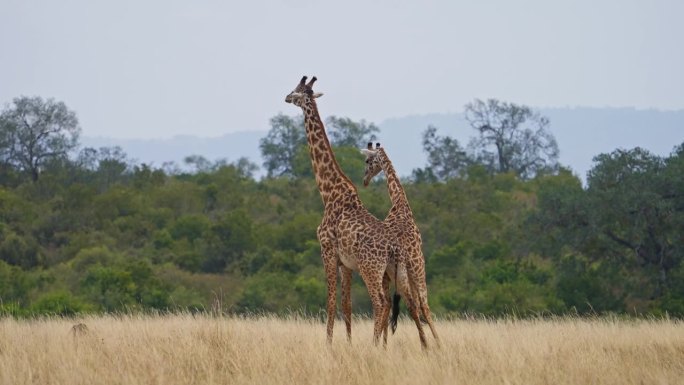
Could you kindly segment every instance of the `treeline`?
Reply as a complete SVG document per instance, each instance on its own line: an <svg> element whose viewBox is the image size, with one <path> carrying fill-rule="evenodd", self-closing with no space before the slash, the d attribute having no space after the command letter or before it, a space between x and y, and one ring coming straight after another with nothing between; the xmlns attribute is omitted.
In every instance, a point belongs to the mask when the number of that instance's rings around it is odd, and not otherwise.
<svg viewBox="0 0 684 385"><path fill-rule="evenodd" d="M37 98L17 98L0 116L0 315L67 314L82 312L189 309L193 311L253 312L301 310L315 314L324 306L326 290L316 233L323 209L311 172L301 118L278 115L272 119L272 129L260 144L268 177L258 180L252 175L258 166L246 159L210 161L199 156L188 157L184 165L157 167L131 162L120 148L79 149L77 118L63 104ZM467 147L429 127L425 132L423 146L429 162L403 182L423 237L431 306L437 314L481 313L485 314L604 313L684 315L684 144L675 147L671 155L662 158L637 148L598 155L585 183L557 163L557 144L546 128L550 122L527 108L493 100L474 102L465 107L475 133ZM341 167L360 187L364 164L357 148L380 133L375 125L332 116L326 123ZM390 207L385 183L380 179L367 188L359 187L360 197L374 215L383 219ZM352 295L356 313L370 310L365 288L356 276ZM402 156L386 148L391 158Z"/></svg>

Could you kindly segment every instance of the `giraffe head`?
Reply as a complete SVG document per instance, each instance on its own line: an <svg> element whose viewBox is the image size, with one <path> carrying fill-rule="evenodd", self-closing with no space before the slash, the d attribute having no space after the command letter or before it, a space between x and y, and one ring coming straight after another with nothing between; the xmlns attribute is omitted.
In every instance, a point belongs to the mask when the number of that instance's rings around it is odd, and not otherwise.
<svg viewBox="0 0 684 385"><path fill-rule="evenodd" d="M365 169L363 181L364 186L368 186L369 183L372 178L382 171L382 161L384 150L380 147L380 143L376 143L375 149L373 149L373 143L369 142L366 149L361 149L362 154L366 155L365 165Z"/></svg>
<svg viewBox="0 0 684 385"><path fill-rule="evenodd" d="M300 82L294 90L286 96L285 100L287 103L291 103L297 106L302 107L309 101L319 97L323 95L322 93L314 93L312 89L313 84L317 79L315 76L306 84L307 76L303 76Z"/></svg>

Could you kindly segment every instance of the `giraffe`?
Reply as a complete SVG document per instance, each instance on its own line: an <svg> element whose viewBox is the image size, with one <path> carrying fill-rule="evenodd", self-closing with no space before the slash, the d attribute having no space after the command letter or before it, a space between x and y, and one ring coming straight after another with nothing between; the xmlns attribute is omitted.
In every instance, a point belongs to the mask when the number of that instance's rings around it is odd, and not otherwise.
<svg viewBox="0 0 684 385"><path fill-rule="evenodd" d="M413 304L405 263L402 258L402 252L391 236L389 227L369 213L360 200L356 187L343 172L336 160L320 117L315 99L323 95L312 91L312 85L317 80L314 76L307 85L305 75L297 86L284 100L301 108L304 114L307 140L314 175L324 206L324 215L317 231L327 283L327 342L332 342L336 301L336 291L338 268L341 276L342 306L348 340L351 341L351 271L358 270L368 290L373 308L374 328L373 342L378 344L381 333L386 344L390 305L388 282L393 276L398 290L408 295L409 310ZM417 307L413 306L412 316L417 326L422 347L427 346Z"/></svg>
<svg viewBox="0 0 684 385"><path fill-rule="evenodd" d="M439 338L435 328L428 302L425 268L425 260L422 251L422 241L420 232L416 224L411 208L400 180L385 150L377 142L374 150L371 143L368 143L367 149L360 150L366 156L363 183L366 188L371 179L381 171L386 174L388 190L392 205L384 221L392 230L394 237L401 243L401 248L407 252L407 258L406 262L411 288L421 310L421 314L428 324L435 339L439 345ZM397 320L399 313L399 304L400 296L395 294L392 310L392 332L396 330Z"/></svg>

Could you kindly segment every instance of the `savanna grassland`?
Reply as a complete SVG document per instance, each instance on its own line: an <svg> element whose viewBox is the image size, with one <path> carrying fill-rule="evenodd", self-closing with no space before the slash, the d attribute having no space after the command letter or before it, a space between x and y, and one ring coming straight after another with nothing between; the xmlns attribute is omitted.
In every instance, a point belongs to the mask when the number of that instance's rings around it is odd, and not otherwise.
<svg viewBox="0 0 684 385"><path fill-rule="evenodd" d="M332 348L326 345L324 325L317 320L273 317L235 318L184 315L169 316L95 316L72 320L56 318L17 320L10 318L0 319L0 383L6 384L369 384L681 384L684 377L684 327L680 321L565 318L550 320L489 320L483 319L440 321L438 325L442 340L441 348L432 347L426 352L421 351L414 326L407 321L401 323L396 335L390 337L387 349L371 344L372 325L365 319L355 319L353 344L346 343L342 326L338 321ZM72 324L84 322L89 330L81 334L72 332Z"/></svg>

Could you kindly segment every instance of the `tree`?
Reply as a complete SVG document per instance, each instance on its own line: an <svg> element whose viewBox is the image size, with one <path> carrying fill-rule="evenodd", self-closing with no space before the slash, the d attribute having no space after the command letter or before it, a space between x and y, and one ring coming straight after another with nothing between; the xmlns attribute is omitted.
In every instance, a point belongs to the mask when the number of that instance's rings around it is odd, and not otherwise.
<svg viewBox="0 0 684 385"><path fill-rule="evenodd" d="M681 231L680 223L684 216L676 200L678 192L676 185L682 176L670 175L668 168L677 163L678 154L674 154L668 159L664 159L639 148L629 150L617 150L609 154L601 154L594 158L596 165L589 171L587 195L591 209L589 218L593 228L616 250L616 254L634 258L637 264L647 269L652 269L656 272L654 296L658 297L665 293L670 285L669 272L681 264L683 249L677 240Z"/></svg>
<svg viewBox="0 0 684 385"><path fill-rule="evenodd" d="M684 252L681 240L681 229L684 222L681 188L683 171L681 154L676 150L670 157L662 158L640 148L628 150L616 150L608 154L600 154L594 158L595 165L588 174L586 190L582 189L579 180L566 173L539 179L538 209L531 224L537 223L530 234L542 254L554 254L558 257L559 285L557 289L567 305L578 306L574 301L587 301L604 309L616 309L615 304L604 300L609 297L620 298L624 307L636 308L640 311L661 310L680 315L682 307L681 296L677 290ZM603 282L589 285L590 281L600 276ZM584 300L580 292L593 293Z"/></svg>
<svg viewBox="0 0 684 385"><path fill-rule="evenodd" d="M242 259L248 251L252 250L256 247L253 225L251 219L244 210L234 210L218 220L207 229L208 233L203 239L206 244L206 251L203 253L206 257L202 264L201 269L206 272L221 272L228 266Z"/></svg>
<svg viewBox="0 0 684 385"><path fill-rule="evenodd" d="M185 164L194 168L194 172L199 173L207 173L212 171L212 164L208 159L201 155L191 155L185 157L184 160Z"/></svg>
<svg viewBox="0 0 684 385"><path fill-rule="evenodd" d="M130 166L129 165L130 162L125 153L120 147L117 146L113 147L103 147L99 149L99 162L97 172L102 184L107 188L116 183L122 180Z"/></svg>
<svg viewBox="0 0 684 385"><path fill-rule="evenodd" d="M271 128L266 137L261 139L260 147L268 177L287 176L299 177L312 175L303 116L291 117L280 114L271 119ZM336 152L338 156L340 147L352 147L356 150L360 147L364 147L368 141L377 139L374 133L379 132L379 128L372 123L368 124L363 120L357 123L348 118L339 118L331 115L326 121L332 146L337 148ZM345 155L348 151L342 151Z"/></svg>
<svg viewBox="0 0 684 385"><path fill-rule="evenodd" d="M335 116L330 116L326 121L330 139L333 146L341 147L346 146L346 147L365 148L367 142L376 140L376 133L380 133L380 129L373 123L368 123L364 120L355 122L349 118L339 118Z"/></svg>
<svg viewBox="0 0 684 385"><path fill-rule="evenodd" d="M447 136L441 137L436 134L437 129L433 126L429 126L423 134L423 150L428 154L428 164L425 169L414 170L413 175L415 180L422 181L428 181L435 179L442 181L461 176L464 172L470 162L465 152L456 139Z"/></svg>
<svg viewBox="0 0 684 385"><path fill-rule="evenodd" d="M45 163L57 158L63 158L78 145L78 139L80 131L76 114L68 109L63 102L57 102L52 99L44 100L40 97L21 97L13 99L13 107L6 108L0 116L0 158L6 162L21 170L30 174L33 181L38 181L41 168Z"/></svg>
<svg viewBox="0 0 684 385"><path fill-rule="evenodd" d="M0 259L0 300L0 315L2 315L2 307L3 303L16 302L22 302L26 301L33 282L28 278L26 273L18 266L13 266Z"/></svg>
<svg viewBox="0 0 684 385"><path fill-rule="evenodd" d="M479 132L479 137L471 140L469 146L476 160L486 165L493 172L503 173L512 172L524 179L532 178L541 171L555 170L559 167L557 161L559 150L554 137L547 129L549 122L548 118L542 116L527 107L492 99L485 102L477 99L465 106L465 117L472 127Z"/></svg>
<svg viewBox="0 0 684 385"><path fill-rule="evenodd" d="M254 178L254 173L259 170L259 166L251 161L245 157L240 157L237 161L233 162L234 167L238 170L239 175L245 178L252 179Z"/></svg>
<svg viewBox="0 0 684 385"><path fill-rule="evenodd" d="M261 151L268 177L284 176L285 175L290 176L294 175L294 171L295 159L300 148L307 143L304 125L303 116L291 117L281 114L271 118L271 128L266 137L261 139L260 144Z"/></svg>
<svg viewBox="0 0 684 385"><path fill-rule="evenodd" d="M89 175L92 180L97 180L101 191L105 191L117 183L125 181L134 167L132 166L133 162L128 157L126 153L118 145L113 147L103 147L96 149L89 147L81 149L74 163L77 168Z"/></svg>

